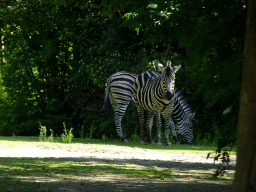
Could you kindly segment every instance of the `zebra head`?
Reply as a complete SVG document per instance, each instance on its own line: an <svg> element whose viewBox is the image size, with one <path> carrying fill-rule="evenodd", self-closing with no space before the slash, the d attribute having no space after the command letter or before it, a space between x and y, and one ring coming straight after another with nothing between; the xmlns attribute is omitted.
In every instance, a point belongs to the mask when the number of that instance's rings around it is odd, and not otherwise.
<svg viewBox="0 0 256 192"><path fill-rule="evenodd" d="M166 96L167 100L171 100L173 98L175 85L175 73L180 69L181 65L172 67L171 65L171 61L167 61L167 64L165 68L162 64L158 63L160 62L157 63L159 71L163 72L162 73L161 77L161 81L162 87L164 91L164 95Z"/></svg>
<svg viewBox="0 0 256 192"><path fill-rule="evenodd" d="M185 117L185 121L182 124L178 125L178 129L181 136L182 142L185 144L193 144L193 138L194 140L193 133L193 122L195 114L196 113L191 113L191 115L190 113L186 119Z"/></svg>

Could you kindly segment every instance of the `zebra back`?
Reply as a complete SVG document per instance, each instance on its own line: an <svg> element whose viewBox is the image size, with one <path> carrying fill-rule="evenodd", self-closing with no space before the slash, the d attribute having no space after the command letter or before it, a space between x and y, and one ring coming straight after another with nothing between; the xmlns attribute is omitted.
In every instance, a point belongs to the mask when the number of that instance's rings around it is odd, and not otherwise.
<svg viewBox="0 0 256 192"><path fill-rule="evenodd" d="M175 107L173 111L173 119L174 117L175 121L178 121L180 114L178 109L177 108L179 104L182 109L183 109L183 113L186 113L188 118L189 117L192 121L194 117L194 112L184 96L183 95L177 86L175 88L175 97L176 99L174 107Z"/></svg>
<svg viewBox="0 0 256 192"><path fill-rule="evenodd" d="M111 107L111 103L115 110L121 109L124 106L129 104L130 100L132 100L132 86L137 76L136 74L130 73L123 71L112 74L108 79L105 85L105 93L104 102L105 108L107 115L111 120L112 118Z"/></svg>
<svg viewBox="0 0 256 192"><path fill-rule="evenodd" d="M193 143L193 121L192 123L195 114L191 108L189 104L185 98L176 86L175 89L175 101L174 101L172 117L177 124L178 126L177 132L181 135L181 137L184 143L188 143L189 144Z"/></svg>

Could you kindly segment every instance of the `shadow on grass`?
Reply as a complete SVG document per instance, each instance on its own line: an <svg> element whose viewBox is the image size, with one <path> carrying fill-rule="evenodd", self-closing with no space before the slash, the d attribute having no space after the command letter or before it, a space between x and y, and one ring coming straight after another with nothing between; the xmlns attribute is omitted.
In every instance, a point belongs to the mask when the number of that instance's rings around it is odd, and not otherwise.
<svg viewBox="0 0 256 192"><path fill-rule="evenodd" d="M26 158L0 157L0 187L1 191L59 191L147 191L232 191L232 180L219 177L216 181L212 179L211 174L195 171L202 171L202 168L209 169L214 169L217 167L211 164L195 163L187 163L155 160L123 159L108 160L99 158L47 158ZM230 166L231 171L235 169L235 166Z"/></svg>

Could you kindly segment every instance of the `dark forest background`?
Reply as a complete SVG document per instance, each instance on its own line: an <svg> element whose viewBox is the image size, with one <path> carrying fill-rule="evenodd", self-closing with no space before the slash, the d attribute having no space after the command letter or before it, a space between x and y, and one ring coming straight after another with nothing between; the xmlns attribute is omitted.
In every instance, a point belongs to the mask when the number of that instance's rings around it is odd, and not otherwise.
<svg viewBox="0 0 256 192"><path fill-rule="evenodd" d="M221 147L231 143L236 139L239 102L247 7L246 1L242 0L225 1L215 0L190 1L184 0L164 1L160 0L150 1L125 0L121 1L113 0L57 0L53 2L46 0L6 0L0 2L0 135L39 135L39 122L59 136L63 131L63 121L69 128L73 128L75 137L108 138L118 138L115 127L114 122L108 120L103 105L104 88L107 78L112 74L118 71L126 71L136 73L141 73L147 70L156 70L154 63L158 60L164 64L170 59L174 65L183 65L176 75L176 83L196 114L194 124L194 131L195 143L217 145ZM138 116L136 110L130 105L122 122L123 132L129 140L139 133Z"/></svg>

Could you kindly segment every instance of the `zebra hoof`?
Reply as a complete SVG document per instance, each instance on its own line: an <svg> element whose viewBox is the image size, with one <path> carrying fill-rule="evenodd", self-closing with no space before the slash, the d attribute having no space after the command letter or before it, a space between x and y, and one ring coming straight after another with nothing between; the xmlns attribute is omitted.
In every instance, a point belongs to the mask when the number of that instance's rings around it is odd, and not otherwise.
<svg viewBox="0 0 256 192"><path fill-rule="evenodd" d="M177 142L174 143L176 144L180 144L179 141Z"/></svg>
<svg viewBox="0 0 256 192"><path fill-rule="evenodd" d="M171 143L169 142L166 143L167 146L171 146Z"/></svg>
<svg viewBox="0 0 256 192"><path fill-rule="evenodd" d="M142 140L140 140L139 143L142 144L145 142Z"/></svg>
<svg viewBox="0 0 256 192"><path fill-rule="evenodd" d="M152 144L155 144L155 142L153 140L148 143Z"/></svg>
<svg viewBox="0 0 256 192"><path fill-rule="evenodd" d="M156 145L161 146L161 142L157 142Z"/></svg>
<svg viewBox="0 0 256 192"><path fill-rule="evenodd" d="M128 141L129 140L125 139L124 138L123 143L127 143Z"/></svg>

